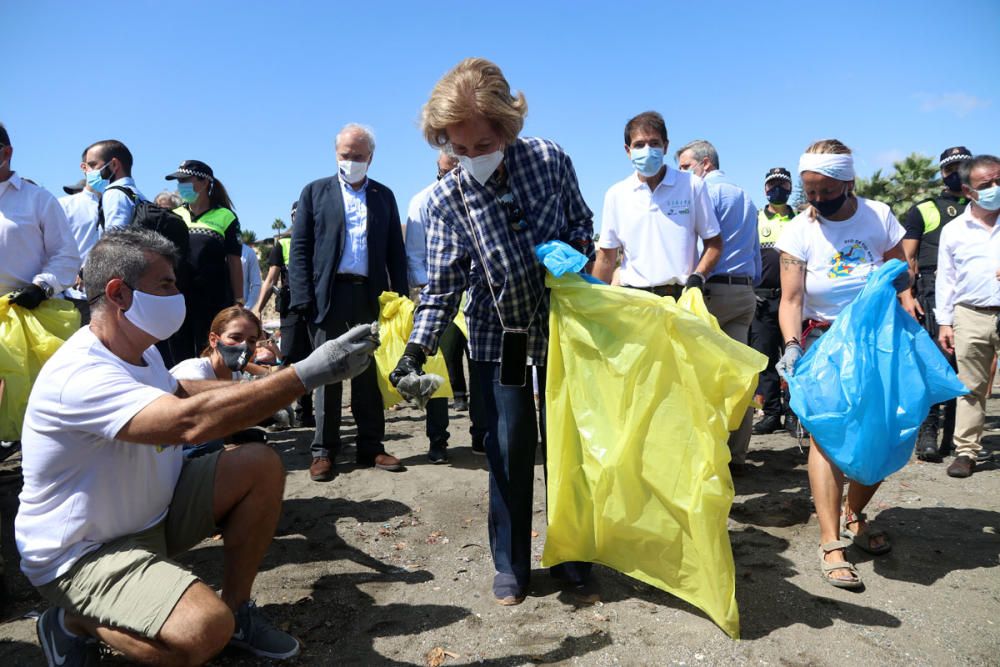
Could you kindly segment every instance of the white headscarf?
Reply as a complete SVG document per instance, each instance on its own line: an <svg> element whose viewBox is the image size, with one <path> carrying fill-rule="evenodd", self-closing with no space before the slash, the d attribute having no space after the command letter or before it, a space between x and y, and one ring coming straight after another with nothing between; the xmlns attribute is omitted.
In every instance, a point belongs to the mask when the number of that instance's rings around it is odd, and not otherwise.
<svg viewBox="0 0 1000 667"><path fill-rule="evenodd" d="M805 153L800 157L798 169L800 174L805 171L815 172L842 181L853 181L855 177L853 158L850 154L829 154Z"/></svg>

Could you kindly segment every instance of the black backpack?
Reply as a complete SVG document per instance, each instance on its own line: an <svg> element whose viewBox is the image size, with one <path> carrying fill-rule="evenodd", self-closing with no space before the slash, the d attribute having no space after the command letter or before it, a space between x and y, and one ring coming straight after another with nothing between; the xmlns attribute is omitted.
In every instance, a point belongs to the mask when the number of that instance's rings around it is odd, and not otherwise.
<svg viewBox="0 0 1000 667"><path fill-rule="evenodd" d="M175 245L178 250L176 272L178 285L183 291L190 275L190 243L188 227L182 218L172 211L161 207L152 202L140 199L133 190L122 186L112 186L108 188L123 191L134 205L132 218L128 223L160 234ZM105 225L103 208L99 207L98 224L103 233Z"/></svg>

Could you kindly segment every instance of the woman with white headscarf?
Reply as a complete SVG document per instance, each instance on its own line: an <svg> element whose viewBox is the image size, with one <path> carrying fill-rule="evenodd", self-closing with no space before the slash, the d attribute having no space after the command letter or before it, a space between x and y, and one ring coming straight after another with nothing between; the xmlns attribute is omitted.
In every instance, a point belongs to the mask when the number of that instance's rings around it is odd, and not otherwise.
<svg viewBox="0 0 1000 667"><path fill-rule="evenodd" d="M850 149L836 139L814 142L800 158L799 169L804 194L810 204L787 227L776 247L781 251L781 299L778 318L786 349L776 368L784 376L791 375L804 350L829 328L840 312L861 292L870 275L888 259L906 260L902 247L904 231L887 205L856 196L853 192L855 174ZM868 523L863 511L880 484L867 486L848 479L812 440L808 462L809 480L820 528L820 562L823 579L835 587L854 589L864 587L858 571L844 556L849 537L858 548L878 556L892 549L886 534ZM906 271L894 282L905 309L914 315L914 302L909 292L910 274ZM842 510L844 481L848 482L847 498Z"/></svg>

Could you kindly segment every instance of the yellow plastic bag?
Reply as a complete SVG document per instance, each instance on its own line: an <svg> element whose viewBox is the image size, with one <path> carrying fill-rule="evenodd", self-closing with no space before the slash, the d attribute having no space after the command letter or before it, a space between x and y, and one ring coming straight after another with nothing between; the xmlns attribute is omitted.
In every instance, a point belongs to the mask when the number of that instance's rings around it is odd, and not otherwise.
<svg viewBox="0 0 1000 667"><path fill-rule="evenodd" d="M20 440L25 411L32 385L42 366L62 344L65 340L80 328L80 314L70 302L62 299L47 299L33 310L11 305L4 294L0 299L0 378L3 382L3 391L0 397L0 440Z"/></svg>
<svg viewBox="0 0 1000 667"><path fill-rule="evenodd" d="M739 637L739 618L735 595L735 571L726 522L734 494L729 470L728 431L738 424L752 398L759 371L766 367L766 357L724 335L705 307L700 290L690 290L678 301L635 290L587 283L575 275L546 279L551 289L550 333L547 370L548 530L542 563L545 567L568 561L599 562L675 595L700 608L731 637Z"/></svg>
<svg viewBox="0 0 1000 667"><path fill-rule="evenodd" d="M389 408L404 400L388 380L389 376L403 354L405 347L413 328L414 303L409 299L390 292L383 292L379 298L380 305L379 328L381 345L374 354L378 372L378 382L385 408ZM441 376L445 380L431 398L452 398L453 392L443 355L439 351L428 359L424 367L425 372Z"/></svg>

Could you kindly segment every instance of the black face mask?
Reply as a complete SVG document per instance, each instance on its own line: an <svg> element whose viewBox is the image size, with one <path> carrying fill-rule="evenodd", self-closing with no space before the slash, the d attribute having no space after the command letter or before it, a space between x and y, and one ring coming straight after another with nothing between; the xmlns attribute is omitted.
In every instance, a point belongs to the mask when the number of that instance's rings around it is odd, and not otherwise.
<svg viewBox="0 0 1000 667"><path fill-rule="evenodd" d="M962 184L960 175L957 171L949 174L942 178L943 183L948 190L954 192L961 192L961 188Z"/></svg>
<svg viewBox="0 0 1000 667"><path fill-rule="evenodd" d="M789 200L790 193L787 189L780 187L774 187L766 191L767 200L772 204L783 205Z"/></svg>
<svg viewBox="0 0 1000 667"><path fill-rule="evenodd" d="M242 372L250 360L250 352L246 343L242 343L235 345L229 345L222 343L220 339L216 345L216 349L220 354L227 368L235 372Z"/></svg>
<svg viewBox="0 0 1000 667"><path fill-rule="evenodd" d="M817 201L809 200L810 205L817 209L820 215L827 218L834 214L843 206L847 199L847 189L843 193L835 199L823 201Z"/></svg>

